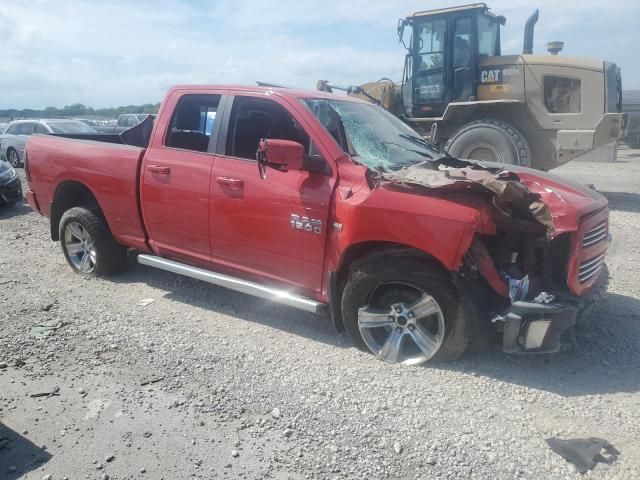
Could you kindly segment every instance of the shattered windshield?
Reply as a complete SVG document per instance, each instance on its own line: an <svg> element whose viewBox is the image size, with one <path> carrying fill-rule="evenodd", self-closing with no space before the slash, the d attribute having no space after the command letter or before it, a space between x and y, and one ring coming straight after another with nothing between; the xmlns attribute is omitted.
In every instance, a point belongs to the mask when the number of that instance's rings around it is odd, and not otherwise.
<svg viewBox="0 0 640 480"><path fill-rule="evenodd" d="M437 150L429 144L417 133L393 115L379 107L372 105L332 99L304 99L303 101L342 148L358 162L378 171L392 171L441 156Z"/></svg>

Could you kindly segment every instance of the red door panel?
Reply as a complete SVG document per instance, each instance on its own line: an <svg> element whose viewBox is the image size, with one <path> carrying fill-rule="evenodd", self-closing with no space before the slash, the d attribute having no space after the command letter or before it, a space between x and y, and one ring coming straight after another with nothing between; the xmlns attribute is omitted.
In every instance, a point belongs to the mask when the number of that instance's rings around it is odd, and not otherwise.
<svg viewBox="0 0 640 480"><path fill-rule="evenodd" d="M149 150L143 165L141 187L143 214L152 247L158 255L187 260L195 259L208 262L211 255L209 237L209 198L211 171L214 161L214 155L162 147Z"/></svg>
<svg viewBox="0 0 640 480"><path fill-rule="evenodd" d="M232 267L299 287L310 292L319 292L321 288L323 259L329 206L333 182L331 177L304 171L281 172L273 169L268 170L266 179L260 179L256 162L232 157L217 156L213 173L215 180L211 184L211 194L212 200L210 212L211 246L214 260ZM292 222L292 215L299 216L298 228ZM314 227L304 229L307 224L311 225L311 220L318 220ZM302 217L306 217L310 220L302 226Z"/></svg>

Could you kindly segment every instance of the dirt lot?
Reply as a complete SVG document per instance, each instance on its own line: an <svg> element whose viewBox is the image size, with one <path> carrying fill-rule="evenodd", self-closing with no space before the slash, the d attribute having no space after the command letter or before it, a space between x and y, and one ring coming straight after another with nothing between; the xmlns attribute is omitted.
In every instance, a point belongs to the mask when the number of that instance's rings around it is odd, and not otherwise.
<svg viewBox="0 0 640 480"><path fill-rule="evenodd" d="M621 150L617 163L572 162L554 173L594 185L610 199L613 240L608 261L611 273L610 293L598 307L594 321L578 333L578 349L546 358L507 356L498 350L466 356L455 364L410 368L387 365L355 349L346 337L335 333L328 320L140 265L111 280L84 280L66 266L58 244L49 241L48 222L23 205L0 211L0 440L0 474L0 478L175 479L189 478L298 479L557 478L640 479L640 281L640 151ZM568 438L602 437L622 452L614 465L600 464L584 476L546 446L545 439L553 435ZM61 327L42 339L31 334L33 325L60 322ZM138 304L143 299L155 300L145 306Z"/></svg>

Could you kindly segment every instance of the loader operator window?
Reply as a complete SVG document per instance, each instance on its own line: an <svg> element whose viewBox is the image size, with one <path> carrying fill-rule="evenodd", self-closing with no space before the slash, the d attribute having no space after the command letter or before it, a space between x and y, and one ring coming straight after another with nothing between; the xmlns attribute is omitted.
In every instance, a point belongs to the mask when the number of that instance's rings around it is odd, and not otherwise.
<svg viewBox="0 0 640 480"><path fill-rule="evenodd" d="M414 67L414 88L418 103L438 103L443 100L444 90L444 49L447 21L443 19L424 22L417 27L416 44L417 56Z"/></svg>
<svg viewBox="0 0 640 480"><path fill-rule="evenodd" d="M203 152L207 152L215 118L221 95L193 95L189 94L181 97L175 109L166 138L166 146L174 148Z"/></svg>
<svg viewBox="0 0 640 480"><path fill-rule="evenodd" d="M417 39L418 45L418 51L421 62L418 70L423 71L435 69L443 67L444 47L446 24L445 19L426 22L419 27Z"/></svg>
<svg viewBox="0 0 640 480"><path fill-rule="evenodd" d="M478 50L480 56L487 56L491 57L500 55L499 30L500 26L499 22L481 15L478 18Z"/></svg>
<svg viewBox="0 0 640 480"><path fill-rule="evenodd" d="M468 66L471 60L471 22L469 18L461 18L456 20L455 24L454 39L453 62L453 68Z"/></svg>
<svg viewBox="0 0 640 480"><path fill-rule="evenodd" d="M256 160L256 153L261 139L268 138L294 141L303 145L305 153L305 162L302 169L311 157L321 157L319 152L311 140L309 136L291 114L280 104L271 100L239 96L235 98L229 121L229 131L227 136L226 155L251 160Z"/></svg>

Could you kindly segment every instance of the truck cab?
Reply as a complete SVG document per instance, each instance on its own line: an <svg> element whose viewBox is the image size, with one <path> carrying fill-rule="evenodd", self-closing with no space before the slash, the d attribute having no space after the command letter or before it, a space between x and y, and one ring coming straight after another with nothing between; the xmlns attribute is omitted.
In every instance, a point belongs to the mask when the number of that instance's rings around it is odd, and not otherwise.
<svg viewBox="0 0 640 480"><path fill-rule="evenodd" d="M608 242L607 199L590 189L522 168L506 169L443 156L407 125L382 108L360 100L318 92L278 88L204 85L175 87L168 92L154 123L148 119L121 135L95 136L87 140L34 135L27 143L25 158L29 205L50 219L51 239L60 241L64 258L78 275L106 276L123 271L132 256L140 264L177 273L315 313L328 312L338 329L348 331L355 345L390 363L416 364L434 360L453 360L463 354L479 329L500 329L504 351L523 353L554 352L562 346L562 335L576 323L580 309L607 280L605 258ZM143 142L127 143L138 128L148 133Z"/></svg>

